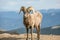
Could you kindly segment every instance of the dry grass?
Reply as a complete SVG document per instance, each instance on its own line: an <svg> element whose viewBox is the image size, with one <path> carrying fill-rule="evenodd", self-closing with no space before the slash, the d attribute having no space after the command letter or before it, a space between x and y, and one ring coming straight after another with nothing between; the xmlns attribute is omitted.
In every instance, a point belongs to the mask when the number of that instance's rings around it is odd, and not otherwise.
<svg viewBox="0 0 60 40"><path fill-rule="evenodd" d="M26 34L21 34L17 35L15 34L11 35L13 34L4 33L2 34L0 34L0 40L26 40ZM60 35L40 35L40 39L43 40L60 40ZM33 33L34 39L34 40L38 40L36 39L37 35L37 34ZM30 40L31 36L29 33L29 40Z"/></svg>
<svg viewBox="0 0 60 40"><path fill-rule="evenodd" d="M41 40L60 40L60 35L41 35Z"/></svg>

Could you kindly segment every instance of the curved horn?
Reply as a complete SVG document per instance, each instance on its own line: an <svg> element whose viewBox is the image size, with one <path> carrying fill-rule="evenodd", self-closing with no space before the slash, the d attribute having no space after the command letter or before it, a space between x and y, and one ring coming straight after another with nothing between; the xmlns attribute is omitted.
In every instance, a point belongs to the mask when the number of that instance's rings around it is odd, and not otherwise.
<svg viewBox="0 0 60 40"><path fill-rule="evenodd" d="M19 12L20 15L20 12L25 10L26 8L23 6L22 6Z"/></svg>
<svg viewBox="0 0 60 40"><path fill-rule="evenodd" d="M21 9L20 8L19 15L21 13Z"/></svg>
<svg viewBox="0 0 60 40"><path fill-rule="evenodd" d="M27 8L27 11L30 12L34 10L35 9L31 6Z"/></svg>

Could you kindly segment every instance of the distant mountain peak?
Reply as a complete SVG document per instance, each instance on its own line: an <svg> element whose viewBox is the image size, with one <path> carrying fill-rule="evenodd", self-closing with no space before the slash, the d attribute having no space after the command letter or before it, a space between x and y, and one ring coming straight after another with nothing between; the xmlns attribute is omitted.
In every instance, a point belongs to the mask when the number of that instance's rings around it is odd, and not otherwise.
<svg viewBox="0 0 60 40"><path fill-rule="evenodd" d="M55 26L51 27L51 29L56 29L60 28L60 26Z"/></svg>

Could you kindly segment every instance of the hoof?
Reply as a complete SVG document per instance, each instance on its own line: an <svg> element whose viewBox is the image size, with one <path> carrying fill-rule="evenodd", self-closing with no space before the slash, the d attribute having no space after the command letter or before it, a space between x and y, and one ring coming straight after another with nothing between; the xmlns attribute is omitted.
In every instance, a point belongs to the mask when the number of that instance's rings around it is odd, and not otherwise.
<svg viewBox="0 0 60 40"><path fill-rule="evenodd" d="M25 39L28 40L28 38Z"/></svg>

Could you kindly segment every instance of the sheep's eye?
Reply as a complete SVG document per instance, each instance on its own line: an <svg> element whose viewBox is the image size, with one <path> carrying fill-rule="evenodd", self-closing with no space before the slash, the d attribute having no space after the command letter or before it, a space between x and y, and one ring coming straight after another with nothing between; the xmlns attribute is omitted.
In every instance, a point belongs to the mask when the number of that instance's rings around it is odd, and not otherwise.
<svg viewBox="0 0 60 40"><path fill-rule="evenodd" d="M32 13L34 12L30 10L30 13Z"/></svg>

